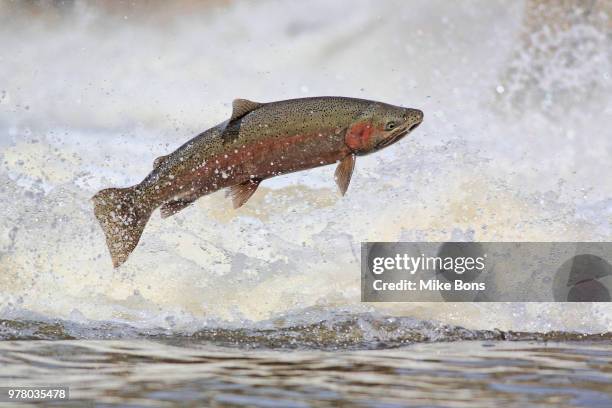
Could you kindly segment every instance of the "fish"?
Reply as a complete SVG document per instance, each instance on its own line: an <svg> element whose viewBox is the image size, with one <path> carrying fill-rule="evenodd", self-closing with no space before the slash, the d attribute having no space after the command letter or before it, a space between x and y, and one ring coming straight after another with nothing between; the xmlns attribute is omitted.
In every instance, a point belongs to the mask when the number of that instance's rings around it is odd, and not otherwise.
<svg viewBox="0 0 612 408"><path fill-rule="evenodd" d="M234 99L230 118L192 138L170 154L156 158L153 162L153 169L140 183L130 187L102 189L92 197L95 215L103 231L114 269L123 264L136 247L151 215L158 207L162 218L170 217L189 206L201 197L226 188L235 209L244 205L255 192L262 181L280 175L337 163L334 177L341 195L346 195L357 157L375 152L397 142L422 123L423 111L369 100L345 97L323 96L262 103L243 99Z"/></svg>

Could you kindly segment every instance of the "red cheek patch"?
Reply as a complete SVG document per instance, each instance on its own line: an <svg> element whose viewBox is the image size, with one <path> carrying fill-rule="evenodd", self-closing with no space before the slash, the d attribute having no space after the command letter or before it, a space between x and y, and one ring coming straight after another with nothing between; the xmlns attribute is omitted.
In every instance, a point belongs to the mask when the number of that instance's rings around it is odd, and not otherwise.
<svg viewBox="0 0 612 408"><path fill-rule="evenodd" d="M370 122L358 122L349 128L345 137L345 141L348 147L355 151L367 149L374 129Z"/></svg>

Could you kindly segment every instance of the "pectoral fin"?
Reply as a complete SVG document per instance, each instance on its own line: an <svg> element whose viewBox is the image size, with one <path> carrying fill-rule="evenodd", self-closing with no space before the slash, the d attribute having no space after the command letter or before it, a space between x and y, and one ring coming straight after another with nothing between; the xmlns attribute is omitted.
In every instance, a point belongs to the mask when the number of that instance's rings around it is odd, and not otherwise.
<svg viewBox="0 0 612 408"><path fill-rule="evenodd" d="M236 209L240 207L245 204L252 195L253 195L261 181L260 179L252 179L248 181L231 187L230 187L227 194L229 196L231 196L234 208Z"/></svg>
<svg viewBox="0 0 612 408"><path fill-rule="evenodd" d="M355 164L356 158L355 154L351 154L342 159L338 165L335 172L335 180L341 194L344 195L348 188L351 178Z"/></svg>

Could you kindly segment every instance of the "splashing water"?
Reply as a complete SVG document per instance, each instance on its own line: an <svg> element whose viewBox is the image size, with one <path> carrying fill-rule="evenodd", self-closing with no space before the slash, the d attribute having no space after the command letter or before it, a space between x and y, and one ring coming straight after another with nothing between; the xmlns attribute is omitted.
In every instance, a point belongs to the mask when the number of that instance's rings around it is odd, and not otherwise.
<svg viewBox="0 0 612 408"><path fill-rule="evenodd" d="M174 13L134 10L125 14L80 2L34 18L25 9L0 6L1 77L10 79L0 86L0 307L10 338L28 337L31 328L18 329L19 321L62 321L58 330L70 337L96 338L101 327L113 337L151 331L178 334L247 328L268 341L287 337L285 328L336 322L329 330L343 332L343 322L359 320L359 345L377 344L384 319L407 316L427 327L463 326L484 333L502 331L599 333L612 330L612 308L607 304L360 304L359 294L359 242L380 240L607 241L612 237L612 178L606 177L612 145L611 52L609 27L583 20L559 32L532 32L526 45L523 15L530 5L487 0L457 3L424 0L409 2L273 2L212 4ZM343 199L335 192L331 167L267 180L245 207L234 211L221 193L213 194L166 221L154 214L135 253L121 269L114 271L88 199L101 187L133 185L149 173L154 158L171 151L198 132L227 119L233 98L267 101L314 95L341 95L367 98L423 109L426 121L408 138L378 154L359 158L349 191Z"/></svg>

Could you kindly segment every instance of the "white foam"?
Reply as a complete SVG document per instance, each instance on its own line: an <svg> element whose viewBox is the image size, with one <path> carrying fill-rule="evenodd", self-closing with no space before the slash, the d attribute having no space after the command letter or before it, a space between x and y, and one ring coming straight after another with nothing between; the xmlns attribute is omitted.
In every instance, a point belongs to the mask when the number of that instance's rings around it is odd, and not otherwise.
<svg viewBox="0 0 612 408"><path fill-rule="evenodd" d="M5 315L36 313L51 318L122 321L141 326L190 327L197 323L257 321L313 310L377 311L486 329L612 331L609 305L541 304L409 304L359 305L359 242L364 241L409 239L448 240L458 233L479 240L561 241L609 240L612 178L604 177L611 151L609 97L596 92L590 101L565 100L553 110L533 92L524 105L506 103L522 84L506 74L520 44L521 5L485 0L466 4L443 1L420 1L405 3L355 1L333 3L237 2L215 10L205 9L159 24L143 18L115 19L81 2L59 22L14 17L1 26L0 77L11 79L0 88L1 155L0 190L0 307ZM150 171L154 157L169 152L200 131L227 119L233 97L264 101L321 94L363 97L419 108L425 111L425 122L413 134L382 153L360 158L347 196L340 198L335 190L331 167L290 175L266 182L244 208L234 212L222 193L213 194L166 221L154 214L136 251L122 269L113 272L101 232L93 216L89 199L99 188L135 184ZM590 65L578 65L564 83L564 66L550 67L549 88L586 90L598 77L600 89L610 89L610 82ZM609 73L610 55L601 42L590 41L598 69ZM529 54L521 53L521 67L529 70ZM586 28L565 34L580 39Z"/></svg>

